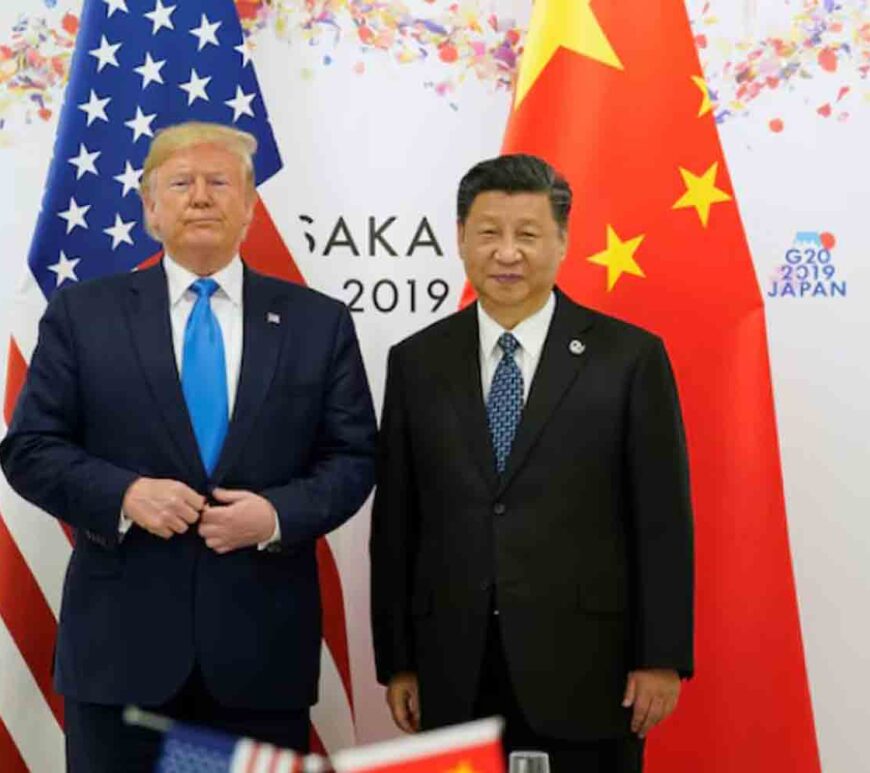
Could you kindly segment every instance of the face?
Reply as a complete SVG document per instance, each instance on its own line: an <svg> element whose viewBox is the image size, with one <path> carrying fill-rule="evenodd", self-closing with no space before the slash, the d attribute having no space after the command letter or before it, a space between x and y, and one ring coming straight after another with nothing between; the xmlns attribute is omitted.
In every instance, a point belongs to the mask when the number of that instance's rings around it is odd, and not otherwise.
<svg viewBox="0 0 870 773"><path fill-rule="evenodd" d="M459 248L467 275L485 310L505 327L512 327L542 307L554 285L558 269L566 251L566 239L554 219L548 195L544 193L507 193L499 191L488 191L478 195L473 202L465 222L458 229Z"/></svg>
<svg viewBox="0 0 870 773"><path fill-rule="evenodd" d="M152 173L149 191L143 197L145 216L152 231L159 237L167 251L180 263L199 273L217 270L227 264L237 252L253 214L254 199L241 159L233 152L215 144L200 144L183 149L173 154Z"/></svg>

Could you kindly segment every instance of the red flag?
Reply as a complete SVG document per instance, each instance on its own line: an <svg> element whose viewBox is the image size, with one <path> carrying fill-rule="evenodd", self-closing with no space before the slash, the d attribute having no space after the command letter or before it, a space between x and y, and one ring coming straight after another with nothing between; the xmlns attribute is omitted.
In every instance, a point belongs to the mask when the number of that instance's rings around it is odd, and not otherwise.
<svg viewBox="0 0 870 773"><path fill-rule="evenodd" d="M503 151L531 153L545 158L566 175L574 191L569 250L558 281L563 290L582 303L646 327L664 338L675 367L687 430L696 521L696 677L685 685L678 712L650 736L648 770L669 772L786 770L797 773L820 770L788 543L763 304L683 3L673 0L536 0Z"/></svg>
<svg viewBox="0 0 870 773"><path fill-rule="evenodd" d="M334 755L331 760L336 773L503 773L505 768L500 738L502 721L496 718L491 718L422 733L368 746L349 749Z"/></svg>

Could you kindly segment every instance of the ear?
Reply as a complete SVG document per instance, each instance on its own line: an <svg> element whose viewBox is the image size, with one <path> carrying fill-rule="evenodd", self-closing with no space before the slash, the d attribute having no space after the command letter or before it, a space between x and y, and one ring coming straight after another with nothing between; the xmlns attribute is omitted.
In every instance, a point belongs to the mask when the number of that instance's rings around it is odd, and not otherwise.
<svg viewBox="0 0 870 773"><path fill-rule="evenodd" d="M155 213L156 207L156 200L148 192L142 191L141 197L143 208L143 213L146 223L148 231L152 233L156 236L160 234L156 226L156 217Z"/></svg>
<svg viewBox="0 0 870 773"><path fill-rule="evenodd" d="M568 247L568 236L567 227L559 229L560 253L559 262L561 263L564 259L567 253Z"/></svg>
<svg viewBox="0 0 870 773"><path fill-rule="evenodd" d="M463 247L465 239L466 231L465 225L462 221L457 221L457 243L460 255L462 256L463 252Z"/></svg>

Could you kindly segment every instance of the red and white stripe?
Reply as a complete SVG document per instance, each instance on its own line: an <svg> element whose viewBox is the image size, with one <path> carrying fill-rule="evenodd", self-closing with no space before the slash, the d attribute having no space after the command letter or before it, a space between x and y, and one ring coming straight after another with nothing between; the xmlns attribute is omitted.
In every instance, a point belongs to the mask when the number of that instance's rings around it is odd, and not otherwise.
<svg viewBox="0 0 870 773"><path fill-rule="evenodd" d="M63 717L62 699L51 688L51 668L64 573L71 553L71 539L62 524L21 499L0 474L0 772L7 773L58 771L64 770ZM352 688L342 582L329 542L322 539L318 545L318 562L323 599L324 641L320 694L322 699L312 714L313 751L332 751L355 744ZM29 272L25 272L11 323L1 431L5 434L36 342L38 323L47 303ZM241 254L257 270L301 284L305 283L263 204L259 203ZM257 763L255 767L237 769L251 773L274 770ZM276 765L284 765L283 758L273 755Z"/></svg>

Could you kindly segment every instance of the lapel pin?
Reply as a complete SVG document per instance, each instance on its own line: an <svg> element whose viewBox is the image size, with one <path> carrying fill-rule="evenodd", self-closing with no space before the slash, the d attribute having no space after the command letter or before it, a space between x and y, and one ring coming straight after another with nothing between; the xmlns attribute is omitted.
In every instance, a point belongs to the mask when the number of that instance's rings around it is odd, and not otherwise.
<svg viewBox="0 0 870 773"><path fill-rule="evenodd" d="M266 316L266 321L270 324L276 325L280 325L281 319L280 314L273 312L268 312Z"/></svg>
<svg viewBox="0 0 870 773"><path fill-rule="evenodd" d="M576 339L572 339L569 343L568 347L571 354L577 356L581 355L585 350L585 346L580 340Z"/></svg>

